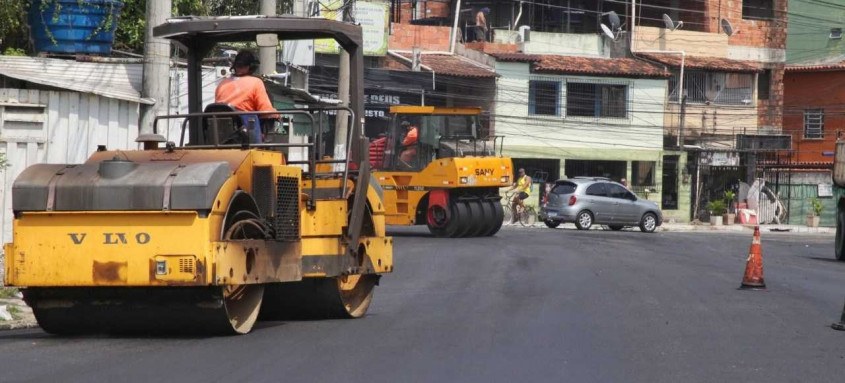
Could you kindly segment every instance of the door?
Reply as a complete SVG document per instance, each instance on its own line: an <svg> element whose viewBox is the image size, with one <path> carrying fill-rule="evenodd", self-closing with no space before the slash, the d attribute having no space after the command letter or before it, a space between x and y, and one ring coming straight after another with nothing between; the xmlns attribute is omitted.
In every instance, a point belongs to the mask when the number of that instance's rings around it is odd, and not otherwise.
<svg viewBox="0 0 845 383"><path fill-rule="evenodd" d="M610 197L613 201L612 222L620 224L634 224L639 221L638 212L638 208L636 204L636 198L632 192L620 185L612 183L607 184L609 198Z"/></svg>
<svg viewBox="0 0 845 383"><path fill-rule="evenodd" d="M606 184L602 182L598 182L588 186L585 192L585 204L584 208L593 212L594 218L594 223L598 223L598 224L610 222L613 205L614 201L608 198Z"/></svg>

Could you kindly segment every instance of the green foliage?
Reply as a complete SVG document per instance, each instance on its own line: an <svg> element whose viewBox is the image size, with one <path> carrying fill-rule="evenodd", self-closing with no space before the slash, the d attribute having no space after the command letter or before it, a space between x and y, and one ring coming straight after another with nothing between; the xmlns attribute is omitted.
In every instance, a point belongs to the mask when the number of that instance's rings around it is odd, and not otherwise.
<svg viewBox="0 0 845 383"><path fill-rule="evenodd" d="M727 209L732 209L732 204L735 200L736 195L734 191L730 190L726 190L724 194L724 202Z"/></svg>
<svg viewBox="0 0 845 383"><path fill-rule="evenodd" d="M821 201L817 198L813 197L814 198L810 198L810 203L812 212L814 216L820 216L823 210L823 205Z"/></svg>
<svg viewBox="0 0 845 383"><path fill-rule="evenodd" d="M26 56L26 52L22 49L10 47L8 47L3 51L3 55L10 56Z"/></svg>
<svg viewBox="0 0 845 383"><path fill-rule="evenodd" d="M709 212L714 215L720 215L725 214L726 210L726 206L724 200L715 200L708 202L706 207Z"/></svg>
<svg viewBox="0 0 845 383"><path fill-rule="evenodd" d="M0 299L5 299L15 297L19 290L17 288L5 287L0 287Z"/></svg>

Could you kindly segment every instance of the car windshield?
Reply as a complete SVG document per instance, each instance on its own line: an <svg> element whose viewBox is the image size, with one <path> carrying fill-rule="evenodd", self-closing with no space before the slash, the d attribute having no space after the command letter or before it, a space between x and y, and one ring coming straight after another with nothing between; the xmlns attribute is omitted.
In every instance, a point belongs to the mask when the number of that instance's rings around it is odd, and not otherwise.
<svg viewBox="0 0 845 383"><path fill-rule="evenodd" d="M552 193L560 195L571 194L575 192L577 185L571 182L560 182L555 185L551 191Z"/></svg>

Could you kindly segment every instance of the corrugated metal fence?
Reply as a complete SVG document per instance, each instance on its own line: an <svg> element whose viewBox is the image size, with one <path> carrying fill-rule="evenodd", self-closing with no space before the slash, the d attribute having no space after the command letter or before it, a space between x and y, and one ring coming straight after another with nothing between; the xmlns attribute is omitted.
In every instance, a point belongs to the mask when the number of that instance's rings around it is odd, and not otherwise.
<svg viewBox="0 0 845 383"><path fill-rule="evenodd" d="M39 163L80 163L85 161L98 145L105 145L110 149L129 149L137 146L134 142L138 132L139 104L79 92L11 89L0 89L0 153L6 156L9 166L2 170L3 181L0 185L0 193L4 206L0 227L3 243L11 240L11 224L13 217L11 207L11 187L14 180L27 166Z"/></svg>

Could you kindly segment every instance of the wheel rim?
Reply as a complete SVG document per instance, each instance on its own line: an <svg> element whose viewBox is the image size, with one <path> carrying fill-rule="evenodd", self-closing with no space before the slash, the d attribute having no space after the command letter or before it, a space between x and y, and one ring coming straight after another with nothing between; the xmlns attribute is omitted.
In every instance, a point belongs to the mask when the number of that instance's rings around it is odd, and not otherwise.
<svg viewBox="0 0 845 383"><path fill-rule="evenodd" d="M448 217L447 210L443 206L435 205L430 207L428 213L428 217L429 225L432 227L442 228L444 226L448 223Z"/></svg>
<svg viewBox="0 0 845 383"><path fill-rule="evenodd" d="M341 300L345 310L349 317L356 318L363 316L366 312L372 300L376 278L372 275L363 275L358 274L354 275L349 275L338 277L338 288Z"/></svg>
<svg viewBox="0 0 845 383"><path fill-rule="evenodd" d="M652 231L655 229L656 223L654 216L653 216L649 214L644 219L644 226L647 231Z"/></svg>
<svg viewBox="0 0 845 383"><path fill-rule="evenodd" d="M258 316L262 301L264 288L264 285L228 285L223 288L224 303L227 316L234 332L240 334L248 333L252 328Z"/></svg>
<svg viewBox="0 0 845 383"><path fill-rule="evenodd" d="M587 228L591 226L592 220L592 219L589 213L584 212L580 214L578 218L579 222L582 227Z"/></svg>

